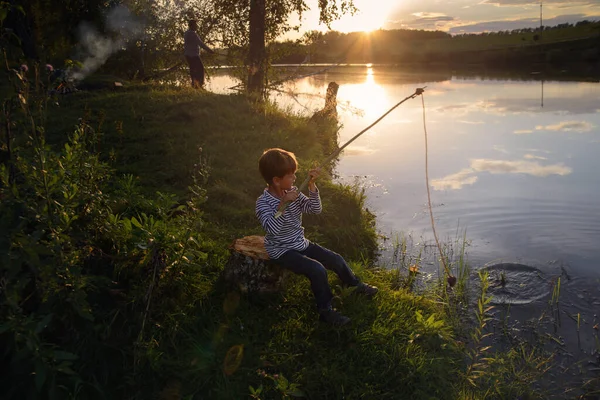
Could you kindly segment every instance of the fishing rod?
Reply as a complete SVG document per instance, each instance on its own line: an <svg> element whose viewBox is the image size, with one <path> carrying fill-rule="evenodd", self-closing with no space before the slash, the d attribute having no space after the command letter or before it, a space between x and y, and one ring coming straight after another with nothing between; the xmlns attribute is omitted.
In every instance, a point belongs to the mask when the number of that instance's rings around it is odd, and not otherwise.
<svg viewBox="0 0 600 400"><path fill-rule="evenodd" d="M413 94L408 96L401 101L396 104L374 122L370 125L361 131L353 137L342 146L335 151L323 162L321 164L319 168L323 167L327 165L340 154L343 149L382 120L390 113L399 106L408 100L416 97L420 95L424 92L425 87L421 88L417 88ZM282 201L279 206L278 210L275 215L275 218L279 218L285 211L290 201ZM310 180L310 175L306 177L306 178L301 185L297 191L301 192L306 189Z"/></svg>
<svg viewBox="0 0 600 400"><path fill-rule="evenodd" d="M435 227L433 215L429 185L428 166L428 145L425 112L424 96L422 96L424 132L425 138L425 174L427 190L428 204L429 211L433 233L440 256L447 278L447 282L451 288L456 285L457 279L451 272L448 266L440 245ZM396 104L374 122L353 137L342 146L331 154L319 167L320 168L327 165L336 157L351 143L378 123L396 108L408 100L416 97L424 93L426 86L422 88L417 88L413 94L408 96ZM279 218L284 212L290 202L284 201L280 203L278 210L275 215L275 218ZM297 191L301 192L306 189L311 178L309 174Z"/></svg>

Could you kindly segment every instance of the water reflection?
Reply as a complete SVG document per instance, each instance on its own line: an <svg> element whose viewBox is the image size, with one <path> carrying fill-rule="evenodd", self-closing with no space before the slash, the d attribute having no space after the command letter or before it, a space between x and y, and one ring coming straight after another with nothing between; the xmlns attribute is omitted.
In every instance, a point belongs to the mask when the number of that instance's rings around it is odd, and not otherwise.
<svg viewBox="0 0 600 400"><path fill-rule="evenodd" d="M361 110L365 118L371 119L376 118L384 112L386 107L392 101L388 98L388 94L383 85L378 84L375 80L374 72L372 67L367 67L364 72L365 78L363 82L357 83L349 83L339 87L338 94L339 99L347 99L355 107Z"/></svg>
<svg viewBox="0 0 600 400"><path fill-rule="evenodd" d="M588 132L592 131L595 126L587 121L563 121L556 124L550 125L545 126L541 125L536 126L536 130L554 131L575 132Z"/></svg>
<svg viewBox="0 0 600 400"><path fill-rule="evenodd" d="M600 251L595 240L600 234L600 205L595 200L600 194L600 160L597 156L600 145L600 85L596 82L558 81L545 80L542 103L541 81L499 79L459 78L446 71L422 73L370 66L329 69L323 73L286 84L283 91L295 93L294 99L282 93L274 98L281 105L309 115L323 106L327 83L335 80L340 86L338 93L338 110L342 126L339 142L345 142L418 87L427 86L425 96L429 142L430 181L435 190L433 199L438 227L442 237L453 237L458 222L466 229L473 244L469 257L474 262L510 257L527 257L546 261L560 259L569 261L580 275L600 276L594 264L600 261ZM367 188L369 208L377 212L379 228L384 232L410 232L426 241L432 239L426 211L426 193L424 181L424 149L421 102L417 99L406 102L358 140L342 154L337 170L341 180L354 181L358 176ZM211 81L214 91L219 79L228 79L215 76ZM229 80L223 87L234 86Z"/></svg>
<svg viewBox="0 0 600 400"><path fill-rule="evenodd" d="M433 179L431 183L432 187L436 190L441 190L450 189L454 190L461 189L466 185L472 185L478 181L477 172L488 172L494 174L525 174L540 177L545 177L551 175L558 175L563 176L571 173L572 169L561 164L543 165L537 162L518 160L513 160L475 159L470 161L470 168L462 170L456 173L437 179ZM527 154L524 158L533 159L546 159L543 157L538 157Z"/></svg>

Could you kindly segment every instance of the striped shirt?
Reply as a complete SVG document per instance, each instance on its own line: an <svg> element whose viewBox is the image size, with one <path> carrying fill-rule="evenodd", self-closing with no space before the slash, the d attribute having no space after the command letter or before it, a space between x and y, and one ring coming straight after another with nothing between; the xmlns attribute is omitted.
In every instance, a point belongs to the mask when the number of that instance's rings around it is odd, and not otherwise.
<svg viewBox="0 0 600 400"><path fill-rule="evenodd" d="M278 218L274 218L281 200L274 196L266 188L262 195L258 197L256 204L256 215L266 232L265 239L265 248L268 254L271 259L276 259L289 250L296 250L300 251L304 250L308 247L309 242L304 236L304 229L302 226L302 213L318 214L322 211L322 207L318 189L315 192L309 191L309 198L300 192L296 200L289 204L284 213ZM291 190L298 190L294 186Z"/></svg>

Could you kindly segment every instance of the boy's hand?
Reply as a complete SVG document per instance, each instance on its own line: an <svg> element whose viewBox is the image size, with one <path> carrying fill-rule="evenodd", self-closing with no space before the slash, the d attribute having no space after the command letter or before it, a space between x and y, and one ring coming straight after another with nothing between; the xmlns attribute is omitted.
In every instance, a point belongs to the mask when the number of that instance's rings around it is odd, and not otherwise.
<svg viewBox="0 0 600 400"><path fill-rule="evenodd" d="M320 176L321 170L321 169L319 166L318 168L314 168L309 171L310 179L309 183L312 184L314 183L316 179Z"/></svg>
<svg viewBox="0 0 600 400"><path fill-rule="evenodd" d="M320 174L321 173L321 169L322 168L318 167L310 170L309 173L310 178L309 183L309 191L314 192L317 190L316 186L315 181Z"/></svg>
<svg viewBox="0 0 600 400"><path fill-rule="evenodd" d="M281 200L284 202L292 202L296 200L299 195L299 194L298 190L291 190L287 192L286 193Z"/></svg>

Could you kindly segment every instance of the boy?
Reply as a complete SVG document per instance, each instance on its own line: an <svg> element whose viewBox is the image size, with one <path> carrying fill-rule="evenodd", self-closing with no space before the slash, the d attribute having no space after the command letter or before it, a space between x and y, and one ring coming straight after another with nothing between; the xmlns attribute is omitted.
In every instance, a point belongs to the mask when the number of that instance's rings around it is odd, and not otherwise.
<svg viewBox="0 0 600 400"><path fill-rule="evenodd" d="M190 70L190 74L192 82L192 87L197 88L202 88L204 84L204 66L200 58L200 47L210 53L214 53L214 51L204 44L196 32L198 28L197 21L195 20L188 20L188 29L184 35L184 55L188 63Z"/></svg>
<svg viewBox="0 0 600 400"><path fill-rule="evenodd" d="M315 182L320 173L319 169L314 169L309 172L311 178L309 182L309 198L298 192L298 187L292 186L296 179L297 161L293 153L277 148L265 150L259 161L259 169L268 186L256 201L256 214L265 231L265 247L269 257L283 267L295 273L305 275L310 281L312 290L315 297L321 320L339 326L347 324L351 320L332 309L331 302L333 296L328 281L326 269L334 271L345 285L356 287L356 292L371 296L375 295L378 291L376 287L360 282L340 255L307 240L304 236L304 229L302 225L302 213L320 214L322 208L319 192ZM275 218L280 202L289 201L288 207L280 218Z"/></svg>

